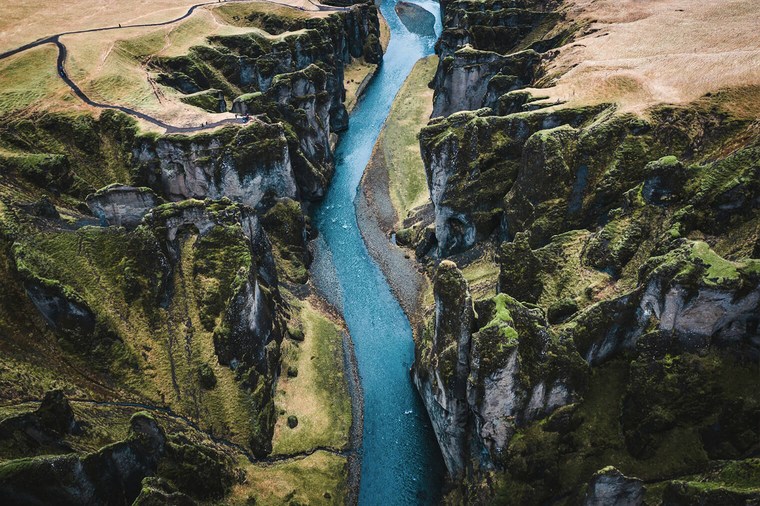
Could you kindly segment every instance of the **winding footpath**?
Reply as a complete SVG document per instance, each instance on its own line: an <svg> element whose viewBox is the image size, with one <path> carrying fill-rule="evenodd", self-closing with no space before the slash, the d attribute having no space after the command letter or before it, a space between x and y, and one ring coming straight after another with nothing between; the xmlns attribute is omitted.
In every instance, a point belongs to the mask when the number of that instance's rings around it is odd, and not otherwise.
<svg viewBox="0 0 760 506"><path fill-rule="evenodd" d="M236 118L227 118L216 122L212 122L197 126L184 127L171 125L157 118L128 107L101 103L92 100L84 92L68 75L65 68L65 64L68 52L66 47L60 40L61 36L136 28L156 27L174 24L190 17L194 11L205 6L236 2L248 2L252 0L221 0L212 2L206 2L193 5L181 16L164 22L111 26L63 32L39 39L0 54L0 61L14 55L45 44L54 44L58 48L57 67L57 73L67 86L85 103L96 108L117 110L165 129L166 133L191 133L210 129L228 124L244 124L245 120ZM348 11L350 7L327 6L308 1L320 11ZM257 0L306 12L316 12L301 7L278 2L274 0Z"/></svg>

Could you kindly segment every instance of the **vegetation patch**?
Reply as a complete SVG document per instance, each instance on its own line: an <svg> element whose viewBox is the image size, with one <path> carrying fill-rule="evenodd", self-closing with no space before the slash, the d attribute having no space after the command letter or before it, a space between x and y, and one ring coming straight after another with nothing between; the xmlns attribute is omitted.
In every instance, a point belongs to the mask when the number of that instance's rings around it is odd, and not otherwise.
<svg viewBox="0 0 760 506"><path fill-rule="evenodd" d="M343 370L342 331L335 323L308 301L300 303L299 316L304 326L304 341L287 340L283 344L283 371L293 368L298 372L295 376L283 374L279 379L275 401L279 414L276 425L273 449L275 454L287 454L309 450L318 446L345 447L348 442L348 433L351 423L351 403ZM298 424L293 428L287 427L288 417L297 416Z"/></svg>

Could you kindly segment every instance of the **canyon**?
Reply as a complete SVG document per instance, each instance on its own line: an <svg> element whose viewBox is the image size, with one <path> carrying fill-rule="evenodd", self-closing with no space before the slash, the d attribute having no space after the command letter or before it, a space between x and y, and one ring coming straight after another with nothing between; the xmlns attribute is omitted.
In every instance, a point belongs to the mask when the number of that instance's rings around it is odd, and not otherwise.
<svg viewBox="0 0 760 506"><path fill-rule="evenodd" d="M755 61L760 55L753 0L724 0L711 4L679 0L462 0L395 2L277 0L203 3L164 2L146 17L123 17L125 5L113 7L100 24L73 15L64 1L58 36L31 22L28 35L7 29L0 44L0 289L0 495L10 504L622 504L753 504L760 499L760 399L756 390L760 357L760 82Z"/></svg>

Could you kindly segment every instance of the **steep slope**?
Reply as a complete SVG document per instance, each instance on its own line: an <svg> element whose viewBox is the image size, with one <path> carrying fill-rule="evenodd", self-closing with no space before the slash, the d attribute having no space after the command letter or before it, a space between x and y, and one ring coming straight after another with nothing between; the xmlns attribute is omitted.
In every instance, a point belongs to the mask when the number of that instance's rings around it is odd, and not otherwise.
<svg viewBox="0 0 760 506"><path fill-rule="evenodd" d="M696 94L634 95L622 87L600 95L592 78L572 71L577 58L625 66L626 45L582 42L603 35L639 42L661 36L648 47L669 62L684 48L678 41L712 45L729 54L738 43L712 30L698 31L705 10L663 0L640 8L631 1L613 7L582 2L444 2L444 32L438 44L439 65L434 82L433 118L419 135L433 213L413 212L395 237L413 249L434 282L425 324L418 329L414 377L426 405L455 485L446 499L453 503L562 504L679 503L756 500L760 491L756 418L760 400L752 384L758 373L760 295L759 146L753 76L724 59L722 72L738 78L716 81ZM747 28L749 3L726 2L722 19L728 26ZM685 37L675 40L650 30L672 7L684 21L673 29ZM661 68L662 80L682 67ZM751 36L749 52L758 50Z"/></svg>
<svg viewBox="0 0 760 506"><path fill-rule="evenodd" d="M156 58L153 64L167 73L161 83L196 82L190 67L209 71L221 84L223 100L237 99L247 122L189 136L146 133L133 118L108 109L95 116L70 109L47 110L40 104L6 114L0 133L2 272L0 398L0 489L17 503L45 504L56 496L62 503L175 504L289 500L342 502L355 493L356 475L347 465L352 414L344 362L342 321L311 290L308 279L310 227L303 208L323 194L332 177L334 132L347 127L343 67L356 59L381 59L376 8L364 4L325 16L267 16L263 28L194 47L188 57ZM241 75L267 67L265 80L242 84ZM52 389L61 408L51 419L46 406ZM271 479L288 490L268 490ZM50 485L35 490L33 483L41 480Z"/></svg>

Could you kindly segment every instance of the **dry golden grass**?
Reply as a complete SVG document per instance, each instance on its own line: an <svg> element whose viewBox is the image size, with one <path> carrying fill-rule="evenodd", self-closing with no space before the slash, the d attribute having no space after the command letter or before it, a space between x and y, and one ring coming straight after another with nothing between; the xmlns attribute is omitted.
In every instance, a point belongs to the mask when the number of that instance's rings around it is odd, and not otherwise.
<svg viewBox="0 0 760 506"><path fill-rule="evenodd" d="M734 96L746 103L731 105L738 111L756 115L760 80L760 3L756 0L570 0L569 19L588 26L585 35L561 49L558 57L549 64L549 75L560 75L558 79L547 84L551 88L540 90L541 95L549 95L549 102L560 100L575 104L617 102L624 111L639 112L655 104L692 102L710 92L743 87L744 91Z"/></svg>
<svg viewBox="0 0 760 506"><path fill-rule="evenodd" d="M310 504L338 505L345 503L346 487L346 458L320 451L306 458L287 461L273 465L252 465L245 462L246 483L234 487L232 494L228 499L230 504L254 504L250 499L255 497L255 505Z"/></svg>
<svg viewBox="0 0 760 506"><path fill-rule="evenodd" d="M329 10L319 11L317 7L308 0L253 0L255 1L233 2L229 2L212 9L215 15L224 23L236 26L252 26L251 22L247 18L248 15L256 12L264 12L281 17L296 18L323 17L328 16L332 13ZM256 27L256 22L252 25Z"/></svg>
<svg viewBox="0 0 760 506"><path fill-rule="evenodd" d="M193 5L203 3L209 0L58 0L54 4L41 0L16 1L4 0L0 4L0 51L5 51L56 33L113 26L164 22L181 16ZM308 0L271 0L265 3L297 6L311 10L317 8Z"/></svg>
<svg viewBox="0 0 760 506"><path fill-rule="evenodd" d="M343 370L342 335L337 325L307 301L303 303L300 313L300 318L304 325L305 340L299 343L288 341L283 342L283 355L282 374L278 382L275 403L277 409L285 412L277 419L273 444L275 454L289 454L309 450L317 446L342 447L348 443L348 435L351 422L351 403ZM292 429L287 426L287 418L291 415L297 416L299 424ZM291 379L286 373L290 367L296 368L299 374Z"/></svg>
<svg viewBox="0 0 760 506"><path fill-rule="evenodd" d="M363 81L376 71L378 65L365 62L362 57L353 61L345 67L344 74L344 86L346 93L345 105L349 113L351 112L357 103L360 96L358 92Z"/></svg>
<svg viewBox="0 0 760 506"><path fill-rule="evenodd" d="M61 37L68 50L67 73L92 100L105 104L129 107L175 126L197 126L233 117L232 113L212 114L182 102L180 93L173 89L158 85L146 64L152 56L175 56L185 54L194 45L203 44L209 36L256 32L265 36L270 35L254 27L236 26L235 18L242 19L251 12L262 11L299 17L326 16L330 11L316 11L317 7L308 0L270 0L245 2L223 3L198 9L189 17L179 22L157 27L142 27L68 35ZM95 6L65 0L55 9L44 8L37 2L4 7L4 16L0 21L0 51L58 32L121 24L149 23L167 21L182 15L189 6L203 1L199 0L151 3L149 7L135 0L113 5L109 2ZM85 105L57 78L55 64L57 51L51 44L21 53L0 61L0 114L22 110L88 110L96 115L100 110ZM144 130L162 130L151 123L140 121ZM305 12L287 6L301 6L311 11ZM49 22L51 12L55 13L56 23ZM77 15L77 10L88 14Z"/></svg>
<svg viewBox="0 0 760 506"><path fill-rule="evenodd" d="M253 30L220 24L209 10L201 10L182 22L161 27L128 29L73 35L62 38L69 51L67 70L70 76L92 100L108 104L130 107L174 125L198 125L205 122L213 122L234 115L230 114L213 114L180 102L181 94L176 90L156 84L145 63L152 56L174 56L185 54L191 46L203 43L210 35L242 33Z"/></svg>
<svg viewBox="0 0 760 506"><path fill-rule="evenodd" d="M0 61L0 114L6 113L41 105L42 98L47 98L46 103L51 101L58 102L67 101L72 104L81 103L80 99L75 98L63 81L57 75L56 69L57 49L51 45L45 45L13 56Z"/></svg>

